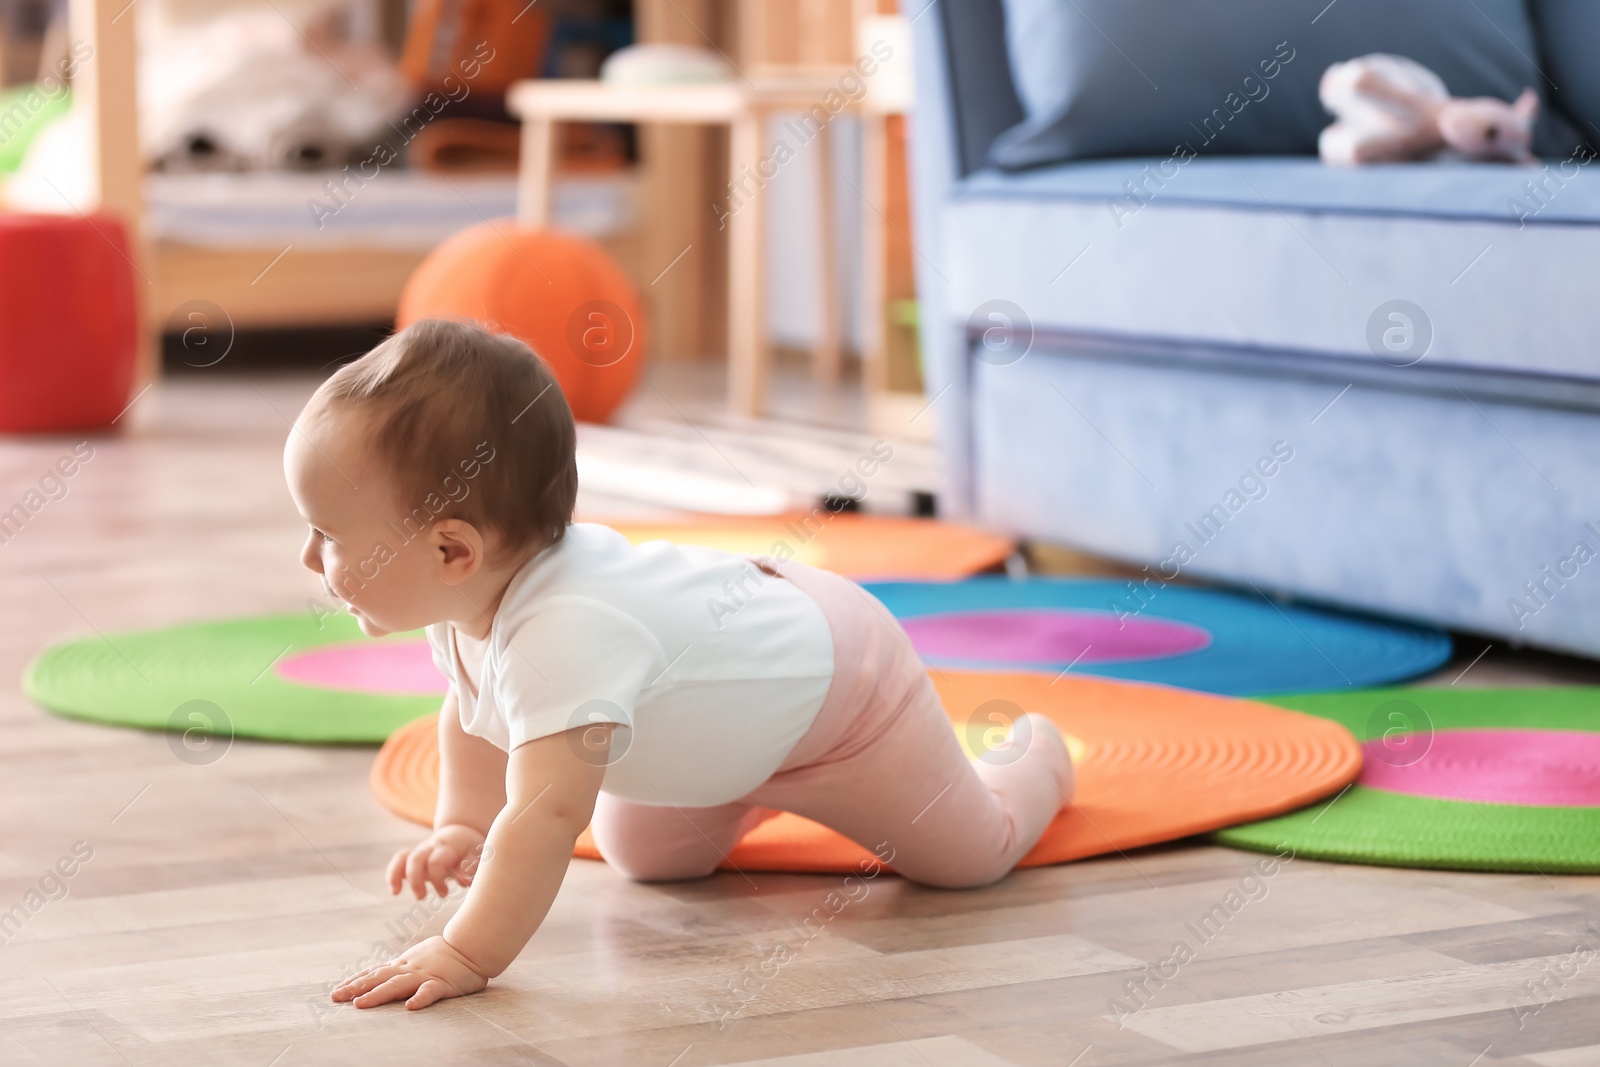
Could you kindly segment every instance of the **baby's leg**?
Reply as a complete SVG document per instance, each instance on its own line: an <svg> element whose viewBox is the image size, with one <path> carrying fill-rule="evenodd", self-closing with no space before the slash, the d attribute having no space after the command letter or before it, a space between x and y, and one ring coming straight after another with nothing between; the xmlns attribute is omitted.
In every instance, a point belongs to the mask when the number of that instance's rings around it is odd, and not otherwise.
<svg viewBox="0 0 1600 1067"><path fill-rule="evenodd" d="M774 813L736 802L703 809L642 805L601 792L598 796L590 827L595 843L607 863L629 878L638 881L662 881L701 877L712 873L746 831Z"/></svg>
<svg viewBox="0 0 1600 1067"><path fill-rule="evenodd" d="M755 803L791 811L829 826L872 850L904 877L930 885L953 888L985 885L1005 876L1035 843L1071 796L1074 784L1071 760L1058 729L1043 715L1024 715L1012 729L1021 751L1001 748L974 764L963 752L931 681L924 672L908 701L874 737L846 739L834 748L849 755L780 772L745 799Z"/></svg>

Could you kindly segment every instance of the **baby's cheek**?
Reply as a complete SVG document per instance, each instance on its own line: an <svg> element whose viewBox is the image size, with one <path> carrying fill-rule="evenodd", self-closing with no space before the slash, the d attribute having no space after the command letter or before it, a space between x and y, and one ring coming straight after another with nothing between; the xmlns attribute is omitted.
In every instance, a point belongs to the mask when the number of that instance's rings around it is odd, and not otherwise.
<svg viewBox="0 0 1600 1067"><path fill-rule="evenodd" d="M424 571L417 553L403 549L399 554L393 557L382 567L378 580L383 582L386 596L395 601L408 601L416 595L421 585Z"/></svg>
<svg viewBox="0 0 1600 1067"><path fill-rule="evenodd" d="M353 602L361 597L361 590L365 580L359 571L360 559L349 559L334 546L326 546L323 551L324 573L337 594L343 599Z"/></svg>

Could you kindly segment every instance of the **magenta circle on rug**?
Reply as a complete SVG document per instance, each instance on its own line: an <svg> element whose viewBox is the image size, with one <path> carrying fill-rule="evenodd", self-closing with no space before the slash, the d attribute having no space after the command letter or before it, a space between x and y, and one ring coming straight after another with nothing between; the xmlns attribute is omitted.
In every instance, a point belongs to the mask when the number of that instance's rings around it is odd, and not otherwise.
<svg viewBox="0 0 1600 1067"><path fill-rule="evenodd" d="M413 641L363 642L324 646L299 652L281 661L276 668L277 675L287 681L314 687L386 695L444 695L449 684L436 668L428 641Z"/></svg>
<svg viewBox="0 0 1600 1067"><path fill-rule="evenodd" d="M1506 728L1502 729L1456 729L1436 731L1425 754L1413 764L1399 765L1386 762L1385 755L1394 751L1380 736L1364 741L1365 763L1359 784L1394 793L1442 799L1541 807L1600 807L1600 732Z"/></svg>
<svg viewBox="0 0 1600 1067"><path fill-rule="evenodd" d="M1197 651L1211 644L1210 633L1199 627L1166 619L1121 618L1110 612L1031 608L962 611L917 615L899 620L916 648L924 657L1017 664L1066 662L1103 663L1163 658Z"/></svg>

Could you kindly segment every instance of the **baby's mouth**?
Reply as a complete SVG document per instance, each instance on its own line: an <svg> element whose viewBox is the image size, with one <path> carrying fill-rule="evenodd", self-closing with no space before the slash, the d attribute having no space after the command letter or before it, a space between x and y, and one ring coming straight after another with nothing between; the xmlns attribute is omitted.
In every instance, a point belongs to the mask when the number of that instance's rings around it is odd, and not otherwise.
<svg viewBox="0 0 1600 1067"><path fill-rule="evenodd" d="M353 615L357 612L350 603L336 593L328 580L327 575L323 574L319 576L323 588L326 595L337 602L348 613Z"/></svg>

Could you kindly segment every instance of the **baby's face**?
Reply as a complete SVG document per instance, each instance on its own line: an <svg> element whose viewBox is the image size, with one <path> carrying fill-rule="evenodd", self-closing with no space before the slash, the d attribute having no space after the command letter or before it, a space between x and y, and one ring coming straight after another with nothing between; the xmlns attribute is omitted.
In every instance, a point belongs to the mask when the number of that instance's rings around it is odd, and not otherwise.
<svg viewBox="0 0 1600 1067"><path fill-rule="evenodd" d="M285 448L285 470L291 496L310 527L301 562L323 578L324 588L345 605L367 635L376 636L419 628L460 614L461 595L447 573L444 554L432 532L409 530L396 521L404 511L388 471L365 444L370 438L366 418L358 412L331 406L301 414Z"/></svg>

